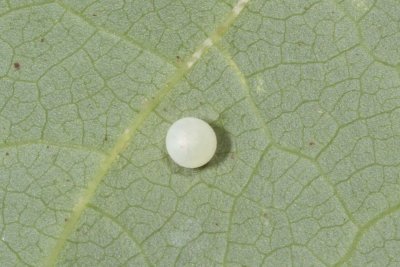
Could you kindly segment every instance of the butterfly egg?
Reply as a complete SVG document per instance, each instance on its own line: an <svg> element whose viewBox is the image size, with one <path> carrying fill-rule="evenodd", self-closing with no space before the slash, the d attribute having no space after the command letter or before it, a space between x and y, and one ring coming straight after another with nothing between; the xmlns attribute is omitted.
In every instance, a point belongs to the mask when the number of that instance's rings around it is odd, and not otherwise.
<svg viewBox="0 0 400 267"><path fill-rule="evenodd" d="M217 147L217 139L214 131L209 124L200 119L192 117L185 117L173 123L168 130L166 138L166 146L168 153L174 162L183 167L188 168L197 168L202 166L209 162L214 155Z"/></svg>

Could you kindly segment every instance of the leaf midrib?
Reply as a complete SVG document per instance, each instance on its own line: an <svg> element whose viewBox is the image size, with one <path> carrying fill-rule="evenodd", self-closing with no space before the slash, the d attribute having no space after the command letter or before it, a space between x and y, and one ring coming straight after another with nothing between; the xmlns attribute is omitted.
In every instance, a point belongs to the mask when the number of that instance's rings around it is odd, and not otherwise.
<svg viewBox="0 0 400 267"><path fill-rule="evenodd" d="M182 79L193 67L198 61L208 50L211 46L219 42L222 37L233 23L250 0L239 0L232 10L228 13L225 20L219 25L215 29L209 36L195 51L187 60L180 65L162 89L158 91L154 98L148 103L129 125L117 140L114 146L108 154L102 161L99 168L91 178L86 189L82 192L81 196L75 204L69 219L48 256L44 261L44 266L55 266L59 255L63 249L68 238L72 234L88 204L95 194L98 187L111 168L114 162L118 160L119 156L131 142L137 132L152 112L161 102L164 98ZM72 12L57 1L57 3L67 11ZM81 17L78 13L73 12L74 15Z"/></svg>

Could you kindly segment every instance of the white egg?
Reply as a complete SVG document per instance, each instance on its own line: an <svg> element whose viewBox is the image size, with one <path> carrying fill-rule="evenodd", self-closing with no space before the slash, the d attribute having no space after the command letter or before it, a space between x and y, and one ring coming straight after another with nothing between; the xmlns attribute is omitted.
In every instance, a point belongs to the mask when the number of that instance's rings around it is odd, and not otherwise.
<svg viewBox="0 0 400 267"><path fill-rule="evenodd" d="M168 153L173 160L175 162L179 165L186 168L197 168L202 166L209 162L214 155L217 147L217 139L214 131L209 124L200 119L192 117L185 117L172 124L167 133L166 140L166 145Z"/></svg>

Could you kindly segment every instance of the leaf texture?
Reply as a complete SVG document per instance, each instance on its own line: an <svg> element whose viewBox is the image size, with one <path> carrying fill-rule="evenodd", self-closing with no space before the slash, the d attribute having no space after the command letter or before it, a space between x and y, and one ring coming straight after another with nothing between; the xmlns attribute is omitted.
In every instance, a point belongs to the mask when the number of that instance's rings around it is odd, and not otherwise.
<svg viewBox="0 0 400 267"><path fill-rule="evenodd" d="M159 0L155 1L139 0L0 0L0 266L399 266L400 260L400 2L396 0L283 0ZM195 116L210 122L216 131L219 142L216 157L203 168L192 170L181 169L167 157L164 140L166 132L171 123L184 116Z"/></svg>

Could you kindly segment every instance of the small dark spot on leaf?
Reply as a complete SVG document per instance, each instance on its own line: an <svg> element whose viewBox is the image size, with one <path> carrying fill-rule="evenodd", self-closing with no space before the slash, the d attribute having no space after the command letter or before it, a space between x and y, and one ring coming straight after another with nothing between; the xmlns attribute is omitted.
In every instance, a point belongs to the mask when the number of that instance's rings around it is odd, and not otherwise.
<svg viewBox="0 0 400 267"><path fill-rule="evenodd" d="M166 112L168 110L165 108L163 108L163 111Z"/></svg>
<svg viewBox="0 0 400 267"><path fill-rule="evenodd" d="M14 64L14 68L17 70L18 70L22 67L21 66L19 62L15 62Z"/></svg>
<svg viewBox="0 0 400 267"><path fill-rule="evenodd" d="M49 149L50 147L51 146L47 145L46 148Z"/></svg>
<svg viewBox="0 0 400 267"><path fill-rule="evenodd" d="M221 26L217 28L216 31L218 35L222 35L226 30L227 28L223 26Z"/></svg>
<svg viewBox="0 0 400 267"><path fill-rule="evenodd" d="M108 141L108 137L109 136L105 135L104 140L104 142Z"/></svg>
<svg viewBox="0 0 400 267"><path fill-rule="evenodd" d="M216 226L219 226L219 223L215 223Z"/></svg>
<svg viewBox="0 0 400 267"><path fill-rule="evenodd" d="M310 141L309 144L309 146L314 146L315 144L315 142L314 141Z"/></svg>
<svg viewBox="0 0 400 267"><path fill-rule="evenodd" d="M65 218L64 221L67 222L68 220L68 218Z"/></svg>
<svg viewBox="0 0 400 267"><path fill-rule="evenodd" d="M92 13L92 16L96 16L98 15L94 13L93 15Z"/></svg>
<svg viewBox="0 0 400 267"><path fill-rule="evenodd" d="M45 38L41 38L40 41L40 42L44 42L45 40Z"/></svg>
<svg viewBox="0 0 400 267"><path fill-rule="evenodd" d="M8 156L9 156L9 152L6 152L5 155Z"/></svg>

